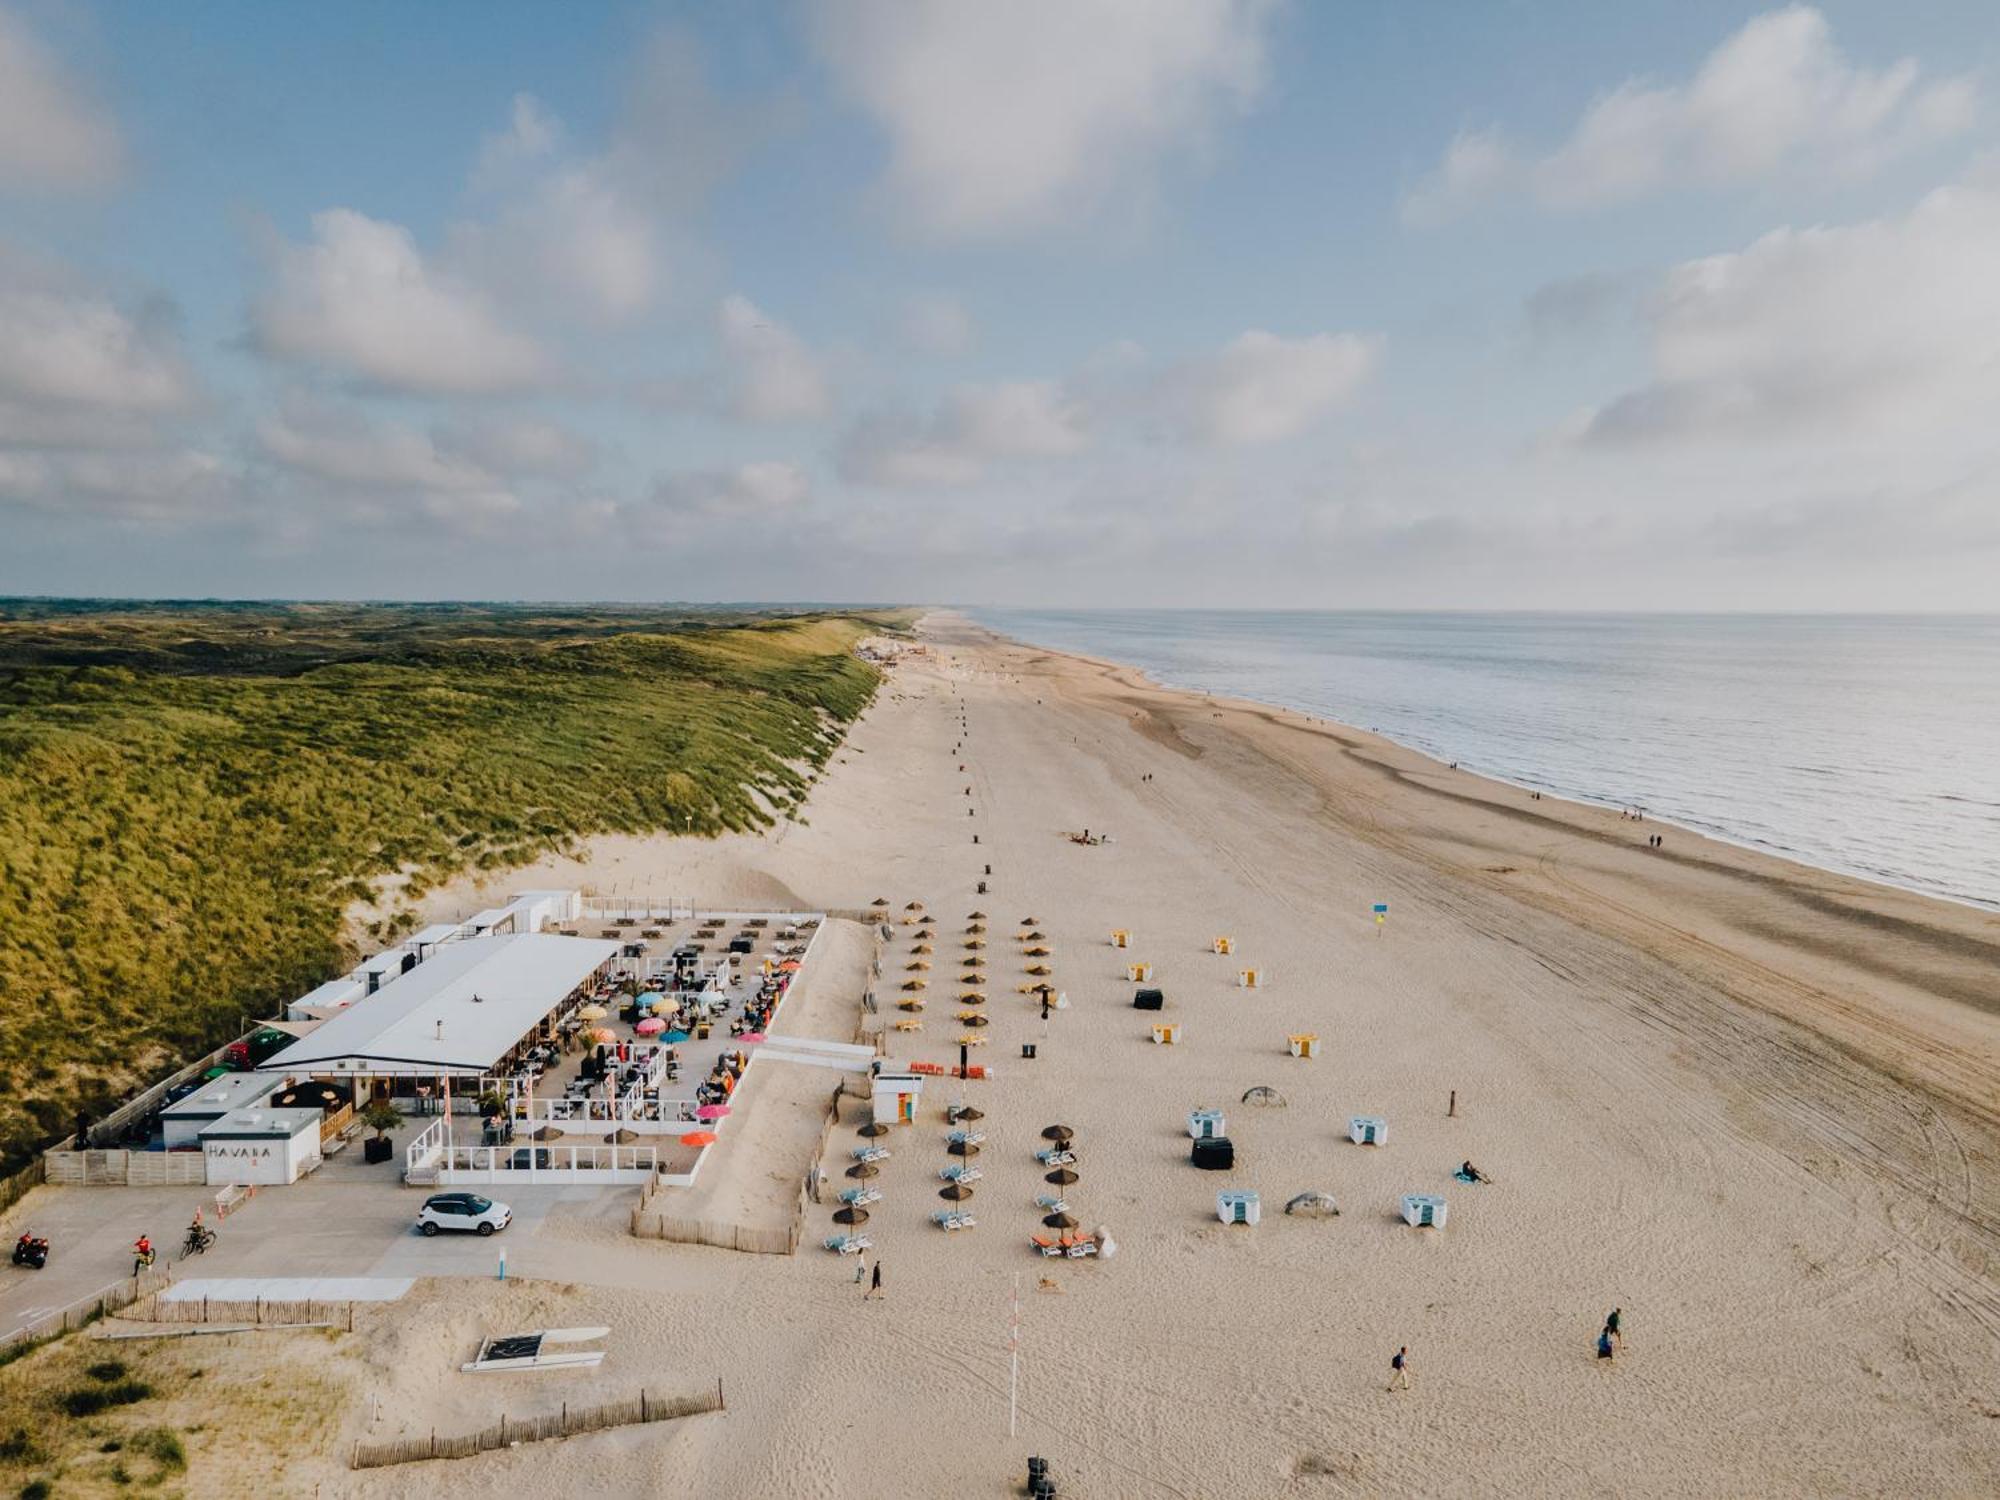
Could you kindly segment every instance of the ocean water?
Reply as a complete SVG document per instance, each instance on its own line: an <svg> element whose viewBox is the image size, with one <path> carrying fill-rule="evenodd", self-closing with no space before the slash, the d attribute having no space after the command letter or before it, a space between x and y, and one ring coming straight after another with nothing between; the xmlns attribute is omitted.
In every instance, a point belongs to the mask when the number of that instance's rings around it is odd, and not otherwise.
<svg viewBox="0 0 2000 1500"><path fill-rule="evenodd" d="M1464 768L1564 797L1646 810L1649 816L1814 865L1981 906L2000 908L2000 616L1708 616L1341 612L1059 611L972 609L970 618L1019 640L1126 662L1168 685L1246 697L1360 726Z"/></svg>

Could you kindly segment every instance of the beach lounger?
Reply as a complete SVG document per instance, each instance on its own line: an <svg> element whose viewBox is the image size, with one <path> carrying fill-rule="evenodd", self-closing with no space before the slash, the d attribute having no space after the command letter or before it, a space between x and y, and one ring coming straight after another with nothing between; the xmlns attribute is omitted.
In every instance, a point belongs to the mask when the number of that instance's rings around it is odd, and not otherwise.
<svg viewBox="0 0 2000 1500"><path fill-rule="evenodd" d="M823 1242L826 1249L842 1254L858 1254L873 1247L872 1242L866 1235L848 1234L829 1237Z"/></svg>
<svg viewBox="0 0 2000 1500"><path fill-rule="evenodd" d="M1030 1237L1032 1246L1045 1258L1061 1258L1065 1252L1062 1242L1056 1236L1034 1235Z"/></svg>
<svg viewBox="0 0 2000 1500"><path fill-rule="evenodd" d="M1066 1235L1062 1239L1063 1254L1068 1258L1083 1258L1098 1255L1099 1245L1094 1235Z"/></svg>
<svg viewBox="0 0 2000 1500"><path fill-rule="evenodd" d="M1037 1160L1044 1166L1071 1165L1076 1159L1074 1152L1057 1144L1036 1153Z"/></svg>
<svg viewBox="0 0 2000 1500"><path fill-rule="evenodd" d="M939 1177L943 1180L961 1183L968 1183L982 1179L983 1174L977 1166L966 1164L956 1164L940 1170Z"/></svg>
<svg viewBox="0 0 2000 1500"><path fill-rule="evenodd" d="M948 1138L949 1142L973 1145L982 1144L986 1138L983 1132L975 1130L954 1129L949 1133Z"/></svg>
<svg viewBox="0 0 2000 1500"><path fill-rule="evenodd" d="M894 1029L900 1032L920 1031L924 1029L924 1021L915 1019L905 1019L894 1022Z"/></svg>
<svg viewBox="0 0 2000 1500"><path fill-rule="evenodd" d="M967 1211L942 1210L932 1213L931 1221L947 1231L953 1231L975 1227L977 1221L973 1214Z"/></svg>
<svg viewBox="0 0 2000 1500"><path fill-rule="evenodd" d="M863 1206L880 1200L883 1196L879 1189L867 1186L860 1186L845 1190L839 1194L839 1201L850 1206Z"/></svg>
<svg viewBox="0 0 2000 1500"><path fill-rule="evenodd" d="M889 1157L891 1152L885 1147L872 1144L851 1149L851 1157L858 1162L878 1162Z"/></svg>
<svg viewBox="0 0 2000 1500"><path fill-rule="evenodd" d="M1035 1200L1036 1206L1043 1211L1051 1213L1062 1213L1068 1211L1068 1206L1065 1199L1060 1194L1041 1194Z"/></svg>

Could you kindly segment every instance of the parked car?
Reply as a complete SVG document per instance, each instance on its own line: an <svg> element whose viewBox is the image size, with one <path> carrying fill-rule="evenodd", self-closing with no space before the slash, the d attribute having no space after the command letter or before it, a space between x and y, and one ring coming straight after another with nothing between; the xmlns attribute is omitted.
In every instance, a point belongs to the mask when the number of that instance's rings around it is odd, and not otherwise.
<svg viewBox="0 0 2000 1500"><path fill-rule="evenodd" d="M443 1230L475 1233L487 1237L511 1222L511 1208L472 1192L450 1192L433 1195L426 1200L418 1215L418 1228L427 1238Z"/></svg>

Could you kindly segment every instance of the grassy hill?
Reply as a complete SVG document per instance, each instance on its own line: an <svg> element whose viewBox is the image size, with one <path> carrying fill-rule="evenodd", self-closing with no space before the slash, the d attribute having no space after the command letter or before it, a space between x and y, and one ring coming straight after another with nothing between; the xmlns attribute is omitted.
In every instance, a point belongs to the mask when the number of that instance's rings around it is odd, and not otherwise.
<svg viewBox="0 0 2000 1500"><path fill-rule="evenodd" d="M894 618L497 606L145 605L0 601L0 1159L11 1163L178 1059L214 1044L352 960L339 949L339 913L380 875L411 871L415 889L466 868L503 869L600 831L712 833L761 826L798 800L878 681L852 646Z"/></svg>

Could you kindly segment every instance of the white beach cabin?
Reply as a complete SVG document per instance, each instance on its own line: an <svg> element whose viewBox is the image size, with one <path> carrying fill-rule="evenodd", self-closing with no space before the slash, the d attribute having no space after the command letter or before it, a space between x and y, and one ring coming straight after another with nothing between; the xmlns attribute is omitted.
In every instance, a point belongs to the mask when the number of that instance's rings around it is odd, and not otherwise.
<svg viewBox="0 0 2000 1500"><path fill-rule="evenodd" d="M1217 1217L1225 1224L1257 1225L1261 1218L1260 1196L1256 1191L1224 1190L1217 1194Z"/></svg>
<svg viewBox="0 0 2000 1500"><path fill-rule="evenodd" d="M199 1145L202 1130L234 1112L250 1106L279 1087L283 1079L279 1075L253 1072L236 1072L205 1080L198 1089L163 1109L160 1118L164 1144L168 1150L193 1149Z"/></svg>
<svg viewBox="0 0 2000 1500"><path fill-rule="evenodd" d="M1441 1196L1425 1194L1407 1194L1402 1199L1402 1214L1406 1222L1413 1227L1444 1227L1447 1216L1447 1201Z"/></svg>
<svg viewBox="0 0 2000 1500"><path fill-rule="evenodd" d="M1380 1145L1386 1143L1386 1120L1379 1117L1356 1116L1350 1119L1350 1138L1356 1145Z"/></svg>
<svg viewBox="0 0 2000 1500"><path fill-rule="evenodd" d="M1215 1109L1196 1109L1189 1114L1188 1131L1191 1138L1198 1140L1226 1136L1225 1118L1223 1111Z"/></svg>
<svg viewBox="0 0 2000 1500"><path fill-rule="evenodd" d="M240 1184L283 1185L294 1183L306 1172L317 1167L321 1159L320 1125L323 1112L317 1108L249 1109L236 1110L204 1128L199 1135L205 1159L205 1175L208 1186Z"/></svg>
<svg viewBox="0 0 2000 1500"><path fill-rule="evenodd" d="M915 1124L917 1107L921 1097L924 1079L921 1074L886 1070L875 1074L871 1086L872 1119L879 1125Z"/></svg>

